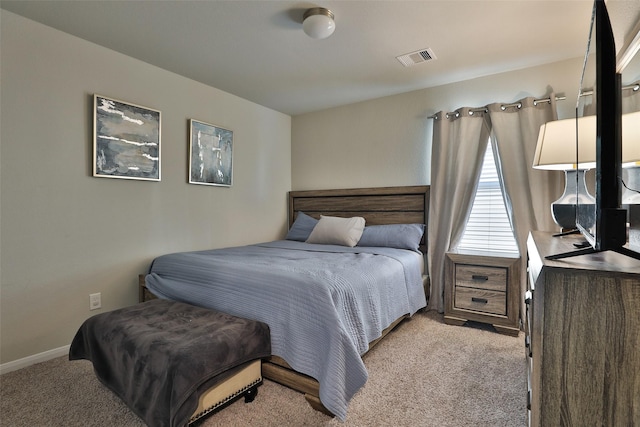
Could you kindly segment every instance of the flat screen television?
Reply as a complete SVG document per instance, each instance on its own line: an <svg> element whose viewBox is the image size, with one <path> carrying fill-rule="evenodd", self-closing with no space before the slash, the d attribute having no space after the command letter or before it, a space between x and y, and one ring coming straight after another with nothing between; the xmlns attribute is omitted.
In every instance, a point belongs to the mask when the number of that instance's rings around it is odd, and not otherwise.
<svg viewBox="0 0 640 427"><path fill-rule="evenodd" d="M616 48L612 27L604 0L595 0L593 8L592 22L576 109L576 120L586 112L583 103L586 90L590 93L592 101L591 112L595 110L596 120L595 157L595 204L576 204L576 226L586 240L584 247L571 252L548 256L550 260L604 251L616 251L632 257L640 259L640 254L625 247L627 240L627 210L621 208L622 180L622 134L621 77L616 68ZM595 72L595 83L590 87L590 73ZM579 157L578 149L579 145L576 140L576 165Z"/></svg>

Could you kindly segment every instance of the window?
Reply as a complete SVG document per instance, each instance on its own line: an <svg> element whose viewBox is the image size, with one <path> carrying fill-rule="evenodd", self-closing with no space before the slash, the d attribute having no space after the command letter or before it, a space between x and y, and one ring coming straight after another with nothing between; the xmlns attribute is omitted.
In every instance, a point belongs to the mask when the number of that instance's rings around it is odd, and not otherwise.
<svg viewBox="0 0 640 427"><path fill-rule="evenodd" d="M484 156L480 179L470 215L460 242L458 245L458 249L494 252L499 253L513 253L518 254L518 249L506 210L490 141Z"/></svg>

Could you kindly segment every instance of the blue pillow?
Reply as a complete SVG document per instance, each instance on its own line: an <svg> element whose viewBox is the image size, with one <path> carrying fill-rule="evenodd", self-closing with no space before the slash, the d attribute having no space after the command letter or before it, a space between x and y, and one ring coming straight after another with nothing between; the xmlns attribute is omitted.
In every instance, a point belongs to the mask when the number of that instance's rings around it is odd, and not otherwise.
<svg viewBox="0 0 640 427"><path fill-rule="evenodd" d="M300 211L299 211L295 220L293 224L287 234L285 239L289 240L302 241L306 241L317 223L318 223L318 220Z"/></svg>
<svg viewBox="0 0 640 427"><path fill-rule="evenodd" d="M380 225L366 226L360 239L357 246L382 247L386 247L418 251L421 239L424 233L425 224L391 224L389 225Z"/></svg>

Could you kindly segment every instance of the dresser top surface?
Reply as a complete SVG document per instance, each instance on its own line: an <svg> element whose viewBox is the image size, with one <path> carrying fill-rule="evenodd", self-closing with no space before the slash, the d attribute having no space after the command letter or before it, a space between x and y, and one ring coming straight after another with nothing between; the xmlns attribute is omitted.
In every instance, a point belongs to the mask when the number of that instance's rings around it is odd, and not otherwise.
<svg viewBox="0 0 640 427"><path fill-rule="evenodd" d="M554 237L552 232L533 231L528 242L529 247L534 244L541 259L544 266L548 267L567 268L581 270L606 271L623 273L640 274L640 260L635 259L628 256L611 251L598 252L593 254L574 256L556 260L549 260L545 259L546 256L559 254L577 250L574 244L582 241L584 239L579 235L571 235L558 237Z"/></svg>

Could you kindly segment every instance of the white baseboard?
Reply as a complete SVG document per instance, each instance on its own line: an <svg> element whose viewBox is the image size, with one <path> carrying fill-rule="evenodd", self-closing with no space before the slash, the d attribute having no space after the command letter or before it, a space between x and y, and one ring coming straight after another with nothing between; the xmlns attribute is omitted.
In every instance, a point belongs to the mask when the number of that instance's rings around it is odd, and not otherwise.
<svg viewBox="0 0 640 427"><path fill-rule="evenodd" d="M63 356L68 355L70 347L70 345L61 347L13 361L2 364L0 364L0 375L20 369L39 363Z"/></svg>

